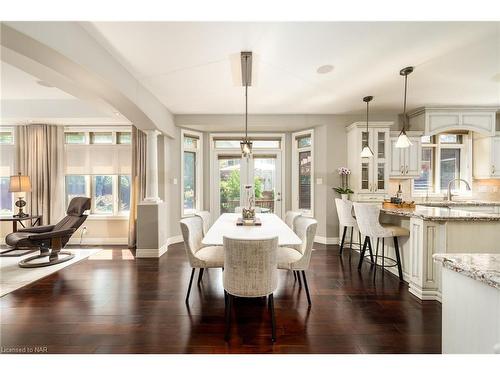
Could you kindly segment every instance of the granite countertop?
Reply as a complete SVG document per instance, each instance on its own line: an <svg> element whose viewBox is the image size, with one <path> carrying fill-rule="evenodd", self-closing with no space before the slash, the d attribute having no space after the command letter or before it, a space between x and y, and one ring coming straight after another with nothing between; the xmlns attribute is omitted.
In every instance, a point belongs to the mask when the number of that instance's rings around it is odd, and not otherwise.
<svg viewBox="0 0 500 375"><path fill-rule="evenodd" d="M496 201L462 201L459 200L455 201L448 201L420 202L415 204L428 207L454 207L458 206L467 207L500 206L500 202Z"/></svg>
<svg viewBox="0 0 500 375"><path fill-rule="evenodd" d="M500 214L474 212L444 207L430 207L419 205L417 205L415 209L399 208L381 208L381 212L386 214L407 217L415 217L431 221L500 221Z"/></svg>
<svg viewBox="0 0 500 375"><path fill-rule="evenodd" d="M441 263L443 267L484 283L495 288L500 289L500 254L475 254L434 254L433 257L435 262Z"/></svg>

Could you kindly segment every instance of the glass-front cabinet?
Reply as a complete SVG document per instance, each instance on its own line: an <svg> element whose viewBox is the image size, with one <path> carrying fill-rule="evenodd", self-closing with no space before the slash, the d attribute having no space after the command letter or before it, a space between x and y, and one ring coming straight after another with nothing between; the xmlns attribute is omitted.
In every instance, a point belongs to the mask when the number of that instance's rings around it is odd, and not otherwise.
<svg viewBox="0 0 500 375"><path fill-rule="evenodd" d="M362 200L382 200L388 189L388 181L389 171L388 166L390 150L389 138L390 132L391 122L370 122L366 132L366 122L357 122L347 127L348 149L348 167L351 171L350 187L356 194L355 199ZM370 158L361 158L361 151L367 144L372 151L374 156Z"/></svg>

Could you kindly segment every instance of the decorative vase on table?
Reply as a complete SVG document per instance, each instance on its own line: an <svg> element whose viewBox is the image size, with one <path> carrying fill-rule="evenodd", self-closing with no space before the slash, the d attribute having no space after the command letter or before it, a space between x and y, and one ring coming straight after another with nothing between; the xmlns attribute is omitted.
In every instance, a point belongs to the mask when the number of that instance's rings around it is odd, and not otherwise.
<svg viewBox="0 0 500 375"><path fill-rule="evenodd" d="M341 199L345 201L349 199L349 194L341 194Z"/></svg>

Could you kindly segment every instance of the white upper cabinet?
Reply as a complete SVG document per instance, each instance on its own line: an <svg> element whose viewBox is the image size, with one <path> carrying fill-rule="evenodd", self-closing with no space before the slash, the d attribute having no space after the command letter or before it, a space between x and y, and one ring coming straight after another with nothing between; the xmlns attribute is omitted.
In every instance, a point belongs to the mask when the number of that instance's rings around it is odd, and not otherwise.
<svg viewBox="0 0 500 375"><path fill-rule="evenodd" d="M427 135L432 135L453 130L461 130L478 132L485 135L494 136L495 134L496 107L426 107L417 109L409 114L410 129L422 130Z"/></svg>
<svg viewBox="0 0 500 375"><path fill-rule="evenodd" d="M357 194L358 199L375 200L381 200L388 190L390 155L389 135L392 122L369 122L368 134L366 131L366 122L356 122L347 127L348 151L348 167L351 171L350 182L350 187ZM361 158L361 151L367 142L374 154L373 158Z"/></svg>
<svg viewBox="0 0 500 375"><path fill-rule="evenodd" d="M477 179L500 178L500 133L493 137L477 133L473 133L473 177Z"/></svg>
<svg viewBox="0 0 500 375"><path fill-rule="evenodd" d="M396 148L395 145L400 132L391 132L390 141L390 168L389 173L391 178L414 178L420 176L421 148L421 132L409 132L407 134L412 144L409 148Z"/></svg>

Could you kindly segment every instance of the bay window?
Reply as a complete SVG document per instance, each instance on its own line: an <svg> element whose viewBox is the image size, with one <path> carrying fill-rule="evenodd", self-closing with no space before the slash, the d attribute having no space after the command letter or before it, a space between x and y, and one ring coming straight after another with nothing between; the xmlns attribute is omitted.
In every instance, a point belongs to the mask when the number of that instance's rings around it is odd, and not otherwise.
<svg viewBox="0 0 500 375"><path fill-rule="evenodd" d="M314 134L312 129L306 131L298 132L292 134L292 207L293 211L299 211L306 215L313 215L314 207L314 188L313 184L314 170L313 154L314 150Z"/></svg>
<svg viewBox="0 0 500 375"><path fill-rule="evenodd" d="M202 134L197 132L182 130L181 133L181 185L181 197L182 201L181 208L181 215L186 216L194 214L198 210L202 210L202 185L201 181L202 177Z"/></svg>
<svg viewBox="0 0 500 375"><path fill-rule="evenodd" d="M432 136L422 136L421 141L422 145L421 172L420 176L414 180L414 191L416 195L441 194L446 193L449 182L457 178L461 178L471 182L471 170L470 166L471 146L471 137L467 134L444 133ZM464 192L466 188L464 184L460 184L457 182L454 190Z"/></svg>

